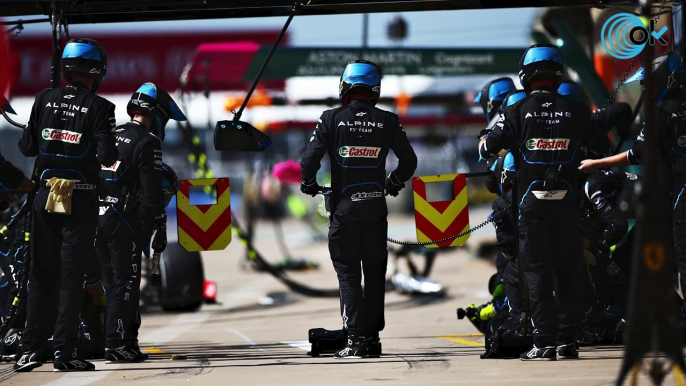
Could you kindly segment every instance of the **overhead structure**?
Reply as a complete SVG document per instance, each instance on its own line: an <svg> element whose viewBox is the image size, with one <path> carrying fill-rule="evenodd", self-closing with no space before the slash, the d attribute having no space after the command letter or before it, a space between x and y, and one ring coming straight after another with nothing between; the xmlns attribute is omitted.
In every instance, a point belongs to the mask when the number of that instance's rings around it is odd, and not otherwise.
<svg viewBox="0 0 686 386"><path fill-rule="evenodd" d="M172 0L168 1L150 0L125 1L95 0L15 0L0 2L0 14L5 17L35 15L52 15L53 3L61 15L67 16L70 24L121 22L164 21L202 19L241 18L287 16L292 12L293 0ZM539 7L581 6L638 5L638 0L522 0L518 1L504 0L377 0L373 1L361 0L312 0L301 15L325 15L396 12L432 11L478 9Z"/></svg>

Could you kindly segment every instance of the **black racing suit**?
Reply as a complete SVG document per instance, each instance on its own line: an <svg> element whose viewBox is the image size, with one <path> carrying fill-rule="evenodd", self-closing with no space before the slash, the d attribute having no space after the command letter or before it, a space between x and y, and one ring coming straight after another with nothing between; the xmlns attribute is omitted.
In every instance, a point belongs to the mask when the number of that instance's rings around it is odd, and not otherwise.
<svg viewBox="0 0 686 386"><path fill-rule="evenodd" d="M100 180L102 207L98 225L98 233L96 248L102 271L103 284L106 292L107 315L106 326L106 348L116 348L129 344L136 334L136 323L140 293L142 251L150 242L156 219L160 219L164 213L165 204L162 189L162 164L161 141L144 127L135 123L128 123L116 128L117 145L119 152L119 159L112 167L103 167L100 173Z"/></svg>
<svg viewBox="0 0 686 386"><path fill-rule="evenodd" d="M686 287L686 236L686 193L686 142L686 93L679 91L670 93L667 97L655 105L655 115L659 138L660 161L658 167L664 185L662 195L666 199L671 199L673 211L673 234L676 258L682 292ZM627 154L628 161L632 164L639 164L644 160L645 144L643 128Z"/></svg>
<svg viewBox="0 0 686 386"><path fill-rule="evenodd" d="M84 276L87 265L88 256L92 255L98 216L97 184L100 165L112 165L117 159L118 155L113 132L115 127L114 104L85 90L67 87L44 90L36 96L28 125L19 142L19 147L24 155L30 157L37 156L33 177L41 181L33 207L32 258L28 289L27 322L23 338L25 352L39 349L42 342L49 339L55 319L53 346L57 351L76 349L79 324L79 313L83 294ZM50 189L44 183L52 177L75 180L71 215L48 213L45 209Z"/></svg>
<svg viewBox="0 0 686 386"><path fill-rule="evenodd" d="M512 190L510 189L496 199L492 205L494 220L493 222L496 229L496 245L501 254L511 256L503 270L501 282L504 286L511 317L519 319L525 310L524 301L520 291L519 269L518 268L515 222L511 208L512 196Z"/></svg>
<svg viewBox="0 0 686 386"><path fill-rule="evenodd" d="M329 153L332 171L331 221L329 235L329 250L339 281L343 322L350 335L372 337L384 328L385 275L387 266L387 208L384 195L385 165L389 150L393 150L400 162L394 173L394 180L407 181L416 170L417 158L396 115L376 108L370 104L355 100L349 105L325 111L322 115L302 159L302 181L314 181L324 154ZM361 264L365 280L364 293L361 286Z"/></svg>
<svg viewBox="0 0 686 386"><path fill-rule="evenodd" d="M622 102L613 102L608 107L593 111L592 118L592 127L597 130L607 133L614 127L616 128L618 134L623 138L629 135L633 121L633 116L631 107L628 103Z"/></svg>
<svg viewBox="0 0 686 386"><path fill-rule="evenodd" d="M585 236L589 241L589 252L595 256L595 263L587 266L590 273L592 296L594 303L585 323L609 327L613 330L619 320L623 316L626 305L631 264L631 253L633 246L633 232L629 233L629 223L627 215L619 207L620 202L628 197L627 195L638 181L638 176L628 173L603 170L590 174L584 186L584 198L582 208L584 208L584 219L582 223Z"/></svg>
<svg viewBox="0 0 686 386"><path fill-rule="evenodd" d="M512 105L505 108L500 121L480 146L480 156L485 158L495 155L502 149L510 149L515 158L516 173L513 200L518 206L519 257L522 261L529 290L529 297L534 329L534 342L537 347L552 346L559 342L564 343L574 342L577 326L580 319L580 294L579 281L583 260L583 246L579 227L578 194L576 187L577 167L580 160L581 147L585 146L594 153L605 153L609 148L609 140L591 126L591 112L585 104L551 93L535 91L527 97ZM558 171L555 179L549 179L549 186L545 184L546 176L553 176L546 171ZM556 305L555 294L558 298L559 310ZM553 285L557 278L557 291Z"/></svg>

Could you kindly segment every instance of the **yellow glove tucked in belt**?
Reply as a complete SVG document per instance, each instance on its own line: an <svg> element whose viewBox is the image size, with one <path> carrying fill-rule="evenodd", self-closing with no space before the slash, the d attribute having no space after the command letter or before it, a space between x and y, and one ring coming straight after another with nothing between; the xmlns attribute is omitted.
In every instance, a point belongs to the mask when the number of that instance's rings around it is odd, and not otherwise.
<svg viewBox="0 0 686 386"><path fill-rule="evenodd" d="M71 214L72 199L74 187L74 181L70 180L53 177L45 184L51 188L45 208L47 212L69 215Z"/></svg>

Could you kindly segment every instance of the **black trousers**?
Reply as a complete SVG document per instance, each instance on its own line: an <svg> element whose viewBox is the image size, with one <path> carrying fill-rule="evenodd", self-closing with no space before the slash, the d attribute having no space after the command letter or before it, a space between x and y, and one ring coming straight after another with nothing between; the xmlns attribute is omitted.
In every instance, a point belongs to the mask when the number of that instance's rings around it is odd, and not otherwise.
<svg viewBox="0 0 686 386"><path fill-rule="evenodd" d="M96 249L102 272L102 280L106 295L106 348L116 348L129 344L134 335L134 324L137 318L140 294L142 244L138 235L141 231L133 227L125 217L114 209L110 207L99 219Z"/></svg>
<svg viewBox="0 0 686 386"><path fill-rule="evenodd" d="M576 197L570 189L562 200L551 200L539 199L531 192L524 196L520 205L519 236L519 253L518 258L522 259L523 267L529 290L529 297L534 334L534 344L538 347L550 346L574 342L582 314L582 291L580 277L583 265L583 249L582 236L579 226L579 215ZM541 182L535 182L529 190L543 190Z"/></svg>
<svg viewBox="0 0 686 386"><path fill-rule="evenodd" d="M329 234L329 247L331 258L339 280L341 311L344 328L348 329L350 335L370 337L383 330L385 323L384 318L385 278L388 256L386 239L388 226L386 216L377 221L353 221L336 214L332 218ZM364 290L361 285L362 273L364 273Z"/></svg>
<svg viewBox="0 0 686 386"><path fill-rule="evenodd" d="M524 302L520 288L520 281L518 263L516 259L509 261L504 270L502 278L503 285L504 285L510 311L510 316L516 319L519 319L525 310Z"/></svg>
<svg viewBox="0 0 686 386"><path fill-rule="evenodd" d="M33 208L32 257L28 288L27 320L23 338L24 351L40 350L41 344L53 334L53 346L56 351L75 349L78 342L79 314L84 293L85 274L88 255L92 253L98 217L98 204L96 195L92 192L75 190L72 199L72 215L49 213L44 210L50 189L42 188L37 193Z"/></svg>

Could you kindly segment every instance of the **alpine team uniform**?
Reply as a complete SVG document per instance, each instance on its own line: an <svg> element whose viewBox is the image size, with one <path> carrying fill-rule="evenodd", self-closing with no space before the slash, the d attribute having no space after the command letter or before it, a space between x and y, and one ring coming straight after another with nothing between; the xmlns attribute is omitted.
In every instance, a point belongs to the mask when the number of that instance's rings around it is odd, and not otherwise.
<svg viewBox="0 0 686 386"><path fill-rule="evenodd" d="M384 193L386 174L385 165L389 150L393 150L399 160L399 165L386 182L386 187L393 183L396 196L403 182L411 178L417 163L417 158L396 115L376 108L369 102L355 99L341 107L326 111L322 115L301 161L303 185L310 188L316 184L316 175L324 154L328 152L332 169L331 220L329 235L329 250L339 280L341 308L344 326L350 336L371 338L384 328L385 275L387 264L387 209ZM350 69L355 70L357 65L364 71L378 71L372 63L359 61L349 63L342 78L342 83L348 79ZM361 286L362 270L365 278L364 292ZM378 82L380 78L377 72L374 82Z"/></svg>
<svg viewBox="0 0 686 386"><path fill-rule="evenodd" d="M116 136L119 153L119 160L112 167L103 167L100 173L102 206L96 245L101 267L107 302L106 341L105 360L127 362L143 360L147 357L139 351L137 340L137 334L140 323L139 307L142 255L143 249L150 245L153 232L157 230L153 247L158 252L162 252L166 246L166 204L163 188L162 142L166 123L170 119L182 120L186 119L169 95L153 83L145 83L131 97L127 110L132 119L137 115L149 117L150 129L139 122L133 121L116 128Z"/></svg>
<svg viewBox="0 0 686 386"><path fill-rule="evenodd" d="M80 359L76 352L79 324L79 312L83 295L84 278L88 256L92 253L97 223L98 209L97 188L100 165L113 166L118 156L114 135L115 121L113 104L93 93L105 74L107 55L95 41L85 39L71 40L65 47L62 62L63 75L69 80L70 75L95 76L95 84L91 91L76 85L63 88L43 90L35 99L28 125L19 142L19 148L26 157L37 157L33 176L41 181L33 206L32 260L28 288L27 322L23 338L24 354L15 366L15 371L29 371L42 363L41 345L52 335L56 358L54 364L55 370L93 370L93 365ZM74 180L71 214L50 213L45 210L50 190L45 183L53 177Z"/></svg>
<svg viewBox="0 0 686 386"><path fill-rule="evenodd" d="M402 183L412 177L417 163L416 156L396 115L359 101L354 101L348 105L327 111L322 114L311 141L302 157L302 181L310 181L315 178L325 151L330 155L332 172L331 221L329 235L329 250L340 281L342 315L349 334L365 336L380 332L384 326L383 307L385 291L385 277L387 261L387 208L384 195L385 165L389 150L393 150L399 160L398 168L391 174ZM363 294L360 284L361 277L360 260L364 269L365 285Z"/></svg>
<svg viewBox="0 0 686 386"><path fill-rule="evenodd" d="M518 205L519 258L522 259L529 291L529 297L534 329L534 348L529 359L534 359L535 350L554 348L558 342L564 345L573 343L580 315L580 290L578 278L582 267L583 245L579 227L578 198L576 179L582 145L593 152L601 154L609 150L609 140L591 127L591 111L582 103L547 91L533 90L527 97L504 109L499 123L480 146L480 156L485 158L495 155L502 149L510 149L515 158L516 174L514 199ZM560 51L554 46L531 46L522 59L520 77L526 89L532 76L526 66L535 66L542 62L553 63L553 74L563 75ZM541 71L531 72L548 76L548 66ZM559 304L557 308L554 294L558 296ZM556 277L557 287L553 286Z"/></svg>
<svg viewBox="0 0 686 386"><path fill-rule="evenodd" d="M99 221L96 247L103 275L103 285L107 295L106 348L115 349L131 343L133 325L137 312L140 294L142 251L149 243L154 230L155 218L161 218L164 213L164 199L162 195L162 153L160 140L140 124L128 123L116 128L117 143L120 155L118 161L111 167L101 169L101 195L103 207ZM140 193L142 200L137 199Z"/></svg>

